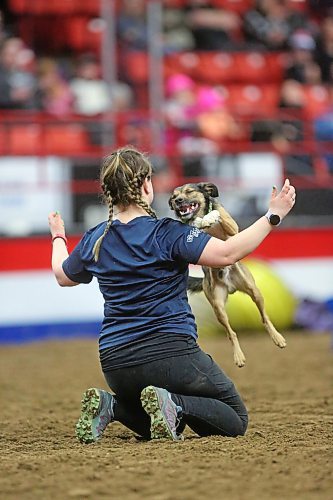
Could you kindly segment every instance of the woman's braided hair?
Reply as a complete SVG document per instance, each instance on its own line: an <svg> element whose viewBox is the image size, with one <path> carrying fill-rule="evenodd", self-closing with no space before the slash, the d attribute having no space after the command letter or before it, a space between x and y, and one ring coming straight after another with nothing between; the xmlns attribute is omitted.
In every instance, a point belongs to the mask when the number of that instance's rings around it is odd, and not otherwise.
<svg viewBox="0 0 333 500"><path fill-rule="evenodd" d="M110 228L113 218L113 206L120 204L126 207L133 203L141 207L150 215L156 218L156 213L142 197L141 189L145 179L152 175L152 167L147 157L142 153L130 146L125 147L117 150L105 157L102 163L100 174L100 182L104 199L109 209L108 221L103 234L95 243L93 250L94 258L97 263L100 249L103 240Z"/></svg>

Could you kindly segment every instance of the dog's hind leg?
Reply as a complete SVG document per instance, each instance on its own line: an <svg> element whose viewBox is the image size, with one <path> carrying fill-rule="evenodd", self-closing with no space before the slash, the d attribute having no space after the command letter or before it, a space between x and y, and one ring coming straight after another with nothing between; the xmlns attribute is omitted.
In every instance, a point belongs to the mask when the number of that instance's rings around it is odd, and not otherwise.
<svg viewBox="0 0 333 500"><path fill-rule="evenodd" d="M249 295L253 301L256 305L260 313L262 319L263 325L273 341L278 347L282 348L286 347L286 341L284 338L275 328L266 312L264 304L264 299L253 278L251 274L251 278L247 277L248 278L241 287L237 288L241 291Z"/></svg>
<svg viewBox="0 0 333 500"><path fill-rule="evenodd" d="M241 349L236 332L232 328L225 310L225 303L227 299L228 293L226 287L216 284L212 286L207 286L207 282L208 281L204 280L203 289L206 296L211 305L218 320L225 329L228 337L231 342L233 349L233 355L235 364L239 367L243 367L245 364L245 357Z"/></svg>

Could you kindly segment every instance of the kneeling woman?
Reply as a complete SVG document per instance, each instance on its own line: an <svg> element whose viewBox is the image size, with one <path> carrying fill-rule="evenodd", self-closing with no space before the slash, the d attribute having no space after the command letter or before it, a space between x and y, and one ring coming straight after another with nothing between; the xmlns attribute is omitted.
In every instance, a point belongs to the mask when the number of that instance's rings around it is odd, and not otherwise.
<svg viewBox="0 0 333 500"><path fill-rule="evenodd" d="M100 178L102 191L109 210L108 220L87 231L72 253L68 255L64 223L57 211L48 216L53 245L52 268L60 286L72 286L89 282L96 276L105 302L104 317L99 339L100 361L106 381L112 392L94 388L87 389L83 397L81 415L76 426L77 437L83 444L98 441L109 422L118 421L146 439L168 438L175 440L182 439L182 432L187 424L200 436L216 435L229 436L243 435L246 431L248 418L246 409L233 383L209 355L203 352L197 343L197 328L187 298L188 263L217 267L233 264L253 251L273 229L264 215L249 227L224 242L170 218L157 219L151 205L153 199L152 168L147 156L130 147L126 147L113 152L103 161ZM270 211L284 218L295 203L295 190L287 179L280 193L273 191L269 206Z"/></svg>

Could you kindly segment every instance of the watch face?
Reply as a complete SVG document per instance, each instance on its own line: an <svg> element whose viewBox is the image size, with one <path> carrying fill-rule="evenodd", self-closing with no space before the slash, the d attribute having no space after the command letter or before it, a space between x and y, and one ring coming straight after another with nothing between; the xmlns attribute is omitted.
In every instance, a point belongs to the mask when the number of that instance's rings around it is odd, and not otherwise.
<svg viewBox="0 0 333 500"><path fill-rule="evenodd" d="M278 225L280 223L280 219L281 220L279 216L275 214L271 214L273 215L270 215L269 220L272 225Z"/></svg>

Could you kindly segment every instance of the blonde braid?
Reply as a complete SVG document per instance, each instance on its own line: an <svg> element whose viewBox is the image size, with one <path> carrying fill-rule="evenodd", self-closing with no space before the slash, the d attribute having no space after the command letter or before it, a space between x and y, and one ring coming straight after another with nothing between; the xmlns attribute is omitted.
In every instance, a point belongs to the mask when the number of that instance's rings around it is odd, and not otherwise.
<svg viewBox="0 0 333 500"><path fill-rule="evenodd" d="M144 176L139 174L135 176L134 175L132 182L127 184L128 190L130 194L130 196L134 203L138 205L142 208L151 216L155 218L157 218L157 216L155 212L146 201L142 198L141 191L141 187L143 182L143 178L141 178L146 176Z"/></svg>
<svg viewBox="0 0 333 500"><path fill-rule="evenodd" d="M151 217L158 218L155 212L150 206L142 197L141 188L146 178L151 175L152 167L147 157L142 153L129 145L112 153L104 158L101 169L100 180L104 198L109 208L109 217L103 234L95 243L93 249L94 259L97 263L101 245L105 236L109 230L113 219L113 206L120 204L126 207L133 202L145 210Z"/></svg>
<svg viewBox="0 0 333 500"><path fill-rule="evenodd" d="M109 215L107 224L103 233L96 241L93 248L93 253L95 262L97 262L99 257L100 249L104 238L109 230L112 223L113 217L113 202L111 194L106 185L103 182L102 187L105 197L106 197L109 209Z"/></svg>
<svg viewBox="0 0 333 500"><path fill-rule="evenodd" d="M157 218L156 212L154 211L146 201L142 199L141 195L137 194L133 199L134 202L142 208L151 216L155 218Z"/></svg>

